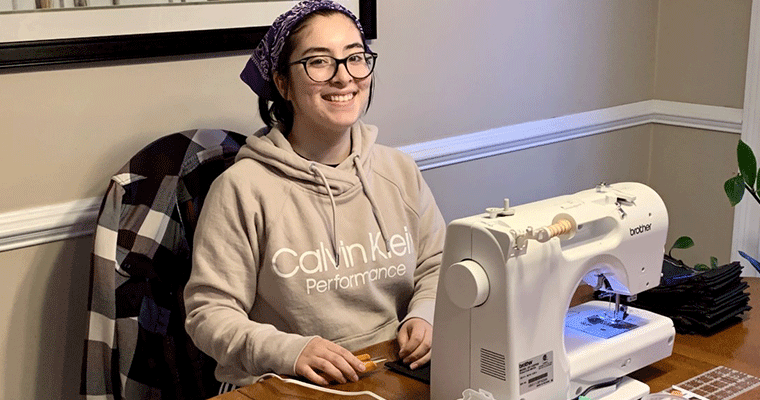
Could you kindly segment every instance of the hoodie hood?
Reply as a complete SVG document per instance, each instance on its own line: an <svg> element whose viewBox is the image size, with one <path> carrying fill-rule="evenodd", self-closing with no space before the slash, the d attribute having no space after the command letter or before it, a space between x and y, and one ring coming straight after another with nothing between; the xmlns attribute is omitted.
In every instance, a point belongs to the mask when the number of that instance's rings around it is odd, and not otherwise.
<svg viewBox="0 0 760 400"><path fill-rule="evenodd" d="M278 170L298 184L319 194L328 196L331 205L332 219L330 228L333 253L336 260L340 258L338 239L339 235L336 221L338 211L335 198L357 187L361 188L371 206L372 211L387 251L389 247L389 235L375 198L372 193L366 175L371 166L371 151L377 136L377 127L363 124L360 120L351 127L351 151L348 157L335 168L305 159L296 153L281 131L275 128L265 128L248 138L245 145L238 153L236 161L247 158L253 159Z"/></svg>
<svg viewBox="0 0 760 400"><path fill-rule="evenodd" d="M236 160L250 158L278 170L286 176L305 187L326 195L328 191L324 182L312 169L315 165L325 177L333 195L338 196L361 184L360 178L355 168L360 165L365 172L370 170L370 152L375 143L377 135L377 128L359 121L351 127L351 151L348 157L336 167L332 168L303 158L296 153L284 135L276 128L263 128L247 139L246 143L238 153ZM353 159L358 158L358 162Z"/></svg>

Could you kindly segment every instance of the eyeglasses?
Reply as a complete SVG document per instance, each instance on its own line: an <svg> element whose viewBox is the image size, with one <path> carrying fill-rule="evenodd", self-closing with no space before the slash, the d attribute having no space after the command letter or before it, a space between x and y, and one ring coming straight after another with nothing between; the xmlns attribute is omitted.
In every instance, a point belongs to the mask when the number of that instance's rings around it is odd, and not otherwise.
<svg viewBox="0 0 760 400"><path fill-rule="evenodd" d="M368 77L372 72L374 68L377 54L369 52L359 52L348 55L346 58L338 59L332 56L322 55L310 56L294 62L289 65L302 64L307 75L311 79L316 82L325 82L331 80L337 74L338 68L341 64L344 64L349 75L355 79L362 79Z"/></svg>

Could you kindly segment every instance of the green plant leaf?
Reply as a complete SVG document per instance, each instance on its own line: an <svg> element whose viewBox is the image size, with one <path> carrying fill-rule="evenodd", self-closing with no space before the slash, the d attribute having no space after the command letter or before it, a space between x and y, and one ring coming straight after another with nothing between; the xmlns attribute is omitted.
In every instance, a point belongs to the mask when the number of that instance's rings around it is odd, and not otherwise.
<svg viewBox="0 0 760 400"><path fill-rule="evenodd" d="M744 184L744 180L741 175L737 175L732 178L728 179L724 184L724 189L727 196L730 202L732 207L739 203L742 199L745 189Z"/></svg>
<svg viewBox="0 0 760 400"><path fill-rule="evenodd" d="M750 188L754 188L758 171L756 159L752 149L744 142L740 140L737 147L737 156L740 173L743 177L745 182Z"/></svg>
<svg viewBox="0 0 760 400"><path fill-rule="evenodd" d="M718 266L718 259L716 257L712 256L710 258L710 264L712 268L717 268Z"/></svg>
<svg viewBox="0 0 760 400"><path fill-rule="evenodd" d="M671 256L671 253L673 249L687 249L694 246L694 242L693 241L690 237L686 236L682 236L677 239L676 240L673 245L668 252L668 255Z"/></svg>
<svg viewBox="0 0 760 400"><path fill-rule="evenodd" d="M696 264L694 267L694 269L700 271L704 271L709 270L709 266L708 268L707 265L703 264Z"/></svg>
<svg viewBox="0 0 760 400"><path fill-rule="evenodd" d="M694 242L690 237L686 236L681 236L674 243L672 248L681 249L685 249L695 246Z"/></svg>

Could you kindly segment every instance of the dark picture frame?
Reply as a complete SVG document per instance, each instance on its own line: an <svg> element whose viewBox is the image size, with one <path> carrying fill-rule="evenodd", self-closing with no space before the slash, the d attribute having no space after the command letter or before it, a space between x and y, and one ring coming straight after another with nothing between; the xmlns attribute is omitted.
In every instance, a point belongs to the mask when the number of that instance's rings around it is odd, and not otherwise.
<svg viewBox="0 0 760 400"><path fill-rule="evenodd" d="M87 36L4 42L0 39L0 69L94 62L191 56L202 56L228 52L249 51L255 48L268 29L269 25L238 27L222 27L215 29L188 30L148 33L130 33L100 36ZM367 39L377 39L376 12L376 0L358 0L358 14ZM52 12L66 13L79 12L74 10ZM276 16L269 18L270 23ZM173 6L160 7L169 9ZM213 7L213 4L203 5Z"/></svg>

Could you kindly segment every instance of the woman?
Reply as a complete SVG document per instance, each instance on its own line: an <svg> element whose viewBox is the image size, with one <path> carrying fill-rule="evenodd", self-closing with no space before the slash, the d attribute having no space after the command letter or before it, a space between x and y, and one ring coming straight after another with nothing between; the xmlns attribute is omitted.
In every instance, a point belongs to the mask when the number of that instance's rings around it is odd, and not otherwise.
<svg viewBox="0 0 760 400"><path fill-rule="evenodd" d="M346 8L327 0L304 0L276 20L240 76L259 96L259 108L267 127L250 137L232 166L215 181L205 201L194 241L193 270L185 291L187 314L186 329L198 347L217 360L216 379L239 386L249 384L261 373L297 374L319 384L357 380L364 365L351 352L395 337L400 345L400 357L414 369L430 360L434 303L445 225L432 196L413 160L397 150L375 144L377 129L358 120L370 103L375 56L366 44L359 22Z"/></svg>

